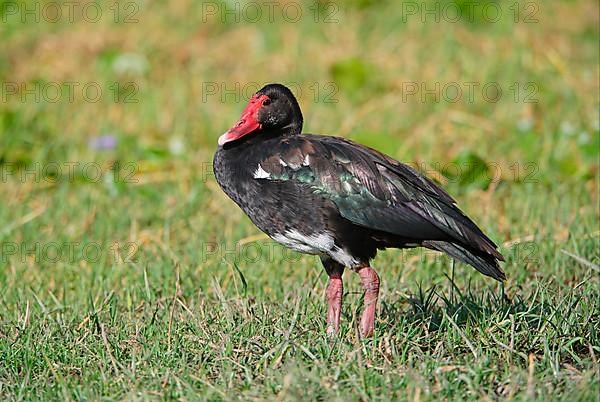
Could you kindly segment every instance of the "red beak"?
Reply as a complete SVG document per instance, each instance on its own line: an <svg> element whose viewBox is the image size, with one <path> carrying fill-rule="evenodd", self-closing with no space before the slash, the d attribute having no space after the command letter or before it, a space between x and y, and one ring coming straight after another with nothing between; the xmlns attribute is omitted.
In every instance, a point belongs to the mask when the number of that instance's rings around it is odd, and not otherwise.
<svg viewBox="0 0 600 402"><path fill-rule="evenodd" d="M258 110L262 107L264 99L265 100L269 98L265 95L253 95L237 123L225 133L219 137L218 144L221 146L229 142L237 140L262 128L260 123L258 121Z"/></svg>

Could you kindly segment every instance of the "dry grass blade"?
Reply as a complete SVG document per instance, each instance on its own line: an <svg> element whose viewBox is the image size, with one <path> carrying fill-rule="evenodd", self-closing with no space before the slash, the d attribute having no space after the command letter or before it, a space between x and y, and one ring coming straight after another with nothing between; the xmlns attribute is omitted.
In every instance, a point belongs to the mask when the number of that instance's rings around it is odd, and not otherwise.
<svg viewBox="0 0 600 402"><path fill-rule="evenodd" d="M589 268L597 272L598 273L600 273L600 266L594 263L574 254L563 249L561 249L561 252L566 255L574 259L579 263L584 266Z"/></svg>

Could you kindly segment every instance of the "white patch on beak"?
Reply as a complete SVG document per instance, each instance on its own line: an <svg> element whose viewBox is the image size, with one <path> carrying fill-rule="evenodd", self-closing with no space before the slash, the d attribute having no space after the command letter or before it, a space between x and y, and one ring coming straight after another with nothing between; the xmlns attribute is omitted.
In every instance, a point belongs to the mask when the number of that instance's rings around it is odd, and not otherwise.
<svg viewBox="0 0 600 402"><path fill-rule="evenodd" d="M226 142L226 137L228 133L229 132L226 132L220 136L218 140L218 144L219 146L223 146L227 141Z"/></svg>

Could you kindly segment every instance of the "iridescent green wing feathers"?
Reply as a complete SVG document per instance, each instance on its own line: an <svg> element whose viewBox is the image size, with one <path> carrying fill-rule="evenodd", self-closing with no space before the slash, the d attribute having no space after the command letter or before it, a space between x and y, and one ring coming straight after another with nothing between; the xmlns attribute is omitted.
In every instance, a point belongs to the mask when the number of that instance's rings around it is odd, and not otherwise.
<svg viewBox="0 0 600 402"><path fill-rule="evenodd" d="M449 241L477 249L498 259L503 260L494 243L467 217L457 207L454 200L441 188L415 170L376 151L344 139L324 136L304 135L283 138L276 152L261 162L259 168L265 173L254 178L278 181L292 181L300 185L308 186L312 191L335 202L341 216L357 225L411 239Z"/></svg>

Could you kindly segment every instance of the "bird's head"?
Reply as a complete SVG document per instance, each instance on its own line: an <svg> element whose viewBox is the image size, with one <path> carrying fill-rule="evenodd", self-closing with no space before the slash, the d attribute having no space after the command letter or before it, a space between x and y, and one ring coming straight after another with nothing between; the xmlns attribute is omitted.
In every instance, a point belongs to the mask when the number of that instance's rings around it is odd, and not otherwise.
<svg viewBox="0 0 600 402"><path fill-rule="evenodd" d="M300 134L303 122L302 114L299 105L292 92L286 86L279 84L268 84L261 89L252 96L237 123L225 133L219 137L218 143L221 146L255 135L261 132L271 132L281 134Z"/></svg>

